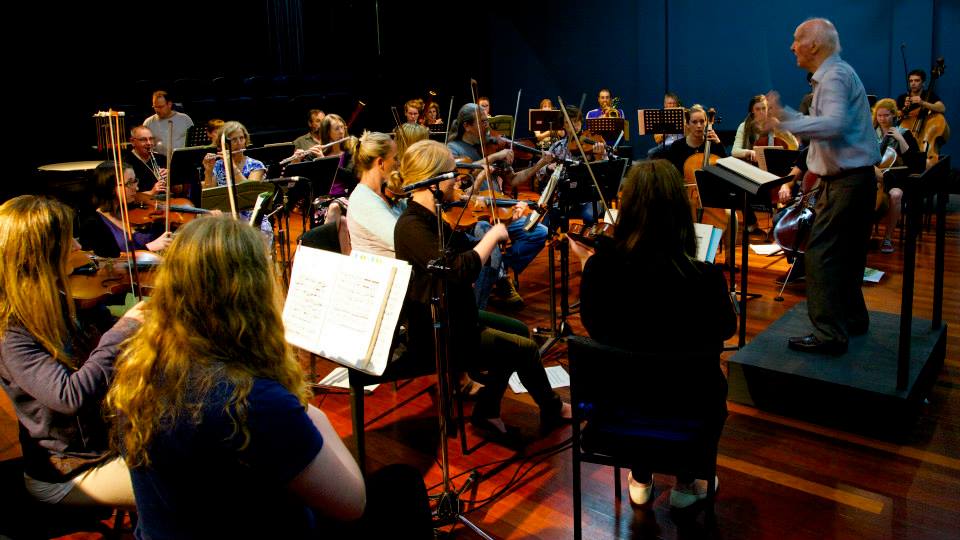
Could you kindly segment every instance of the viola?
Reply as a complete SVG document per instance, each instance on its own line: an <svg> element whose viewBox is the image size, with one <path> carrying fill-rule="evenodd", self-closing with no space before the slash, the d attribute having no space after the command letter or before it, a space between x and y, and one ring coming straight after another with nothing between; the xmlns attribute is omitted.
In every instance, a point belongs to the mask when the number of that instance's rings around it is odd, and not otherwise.
<svg viewBox="0 0 960 540"><path fill-rule="evenodd" d="M801 188L804 194L788 208L775 227L773 232L775 241L787 252L793 254L803 254L806 250L815 216L814 208L820 191L819 178L816 174L807 171L801 183Z"/></svg>
<svg viewBox="0 0 960 540"><path fill-rule="evenodd" d="M509 222L513 219L513 208L518 204L523 204L525 207L522 215L526 215L538 204L534 201L521 201L497 197L494 203L488 196L475 196L469 199L463 198L443 204L443 219L453 228L459 230L471 227L479 221L489 221L495 213L497 220ZM459 193L458 189L455 193Z"/></svg>
<svg viewBox="0 0 960 540"><path fill-rule="evenodd" d="M79 309L87 309L102 303L120 294L124 294L131 291L131 283L129 279L130 258L126 254L114 259L97 257L90 252L77 251L70 254L68 265L73 271L68 277L72 298ZM137 284L142 288L152 286L152 270L159 264L161 259L157 254L147 251L136 251L136 258L139 281Z"/></svg>

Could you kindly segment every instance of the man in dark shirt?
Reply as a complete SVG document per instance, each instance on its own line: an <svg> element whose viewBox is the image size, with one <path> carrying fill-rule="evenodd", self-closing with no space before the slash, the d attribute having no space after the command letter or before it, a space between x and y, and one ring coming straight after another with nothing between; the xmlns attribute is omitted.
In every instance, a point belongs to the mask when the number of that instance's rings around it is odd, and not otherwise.
<svg viewBox="0 0 960 540"><path fill-rule="evenodd" d="M924 85L926 77L924 70L920 69L915 69L909 73L907 79L909 92L900 95L897 99L897 103L901 111L908 107L910 111L917 109L923 110L924 109L941 114L945 113L945 105L936 93L930 92L924 97Z"/></svg>

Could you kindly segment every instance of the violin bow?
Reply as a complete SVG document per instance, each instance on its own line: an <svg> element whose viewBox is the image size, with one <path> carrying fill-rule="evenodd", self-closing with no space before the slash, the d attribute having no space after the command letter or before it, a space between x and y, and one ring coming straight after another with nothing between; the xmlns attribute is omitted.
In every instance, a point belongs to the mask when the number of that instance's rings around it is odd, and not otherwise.
<svg viewBox="0 0 960 540"><path fill-rule="evenodd" d="M449 104L447 120L446 127L445 139L444 143L445 145L449 143L450 131L451 129L452 111L454 103L454 98L455 97L451 96Z"/></svg>
<svg viewBox="0 0 960 540"><path fill-rule="evenodd" d="M522 90L523 89L518 89L517 100L516 99L515 111L511 128L510 147L511 152L514 146L515 134L516 131L517 117L519 113L519 108Z"/></svg>
<svg viewBox="0 0 960 540"><path fill-rule="evenodd" d="M234 174L233 173L232 148L226 132L221 132L221 153L224 165L224 169L229 200L231 209L231 213L234 219L239 219L237 205Z"/></svg>
<svg viewBox="0 0 960 540"><path fill-rule="evenodd" d="M408 144L400 122L399 115L396 107L391 105L391 110L392 114L397 130L398 135L401 139L405 149L408 145Z"/></svg>
<svg viewBox="0 0 960 540"><path fill-rule="evenodd" d="M477 80L471 78L470 82L473 101L475 108L475 122L477 126L480 143L480 150L482 159L482 163L486 166L488 189L490 193L491 213L491 223L495 225L501 223L497 211L496 193L493 184L495 180L492 176L490 169L491 165L487 158L485 148L487 133L481 122L480 116L483 112L479 105L478 99ZM475 189L470 193L472 194L476 191Z"/></svg>
<svg viewBox="0 0 960 540"><path fill-rule="evenodd" d="M129 217L125 192L124 169L122 160L121 141L122 132L120 112L110 110L108 118L109 133L111 141L111 149L115 175L117 194L120 205L121 221L124 234L124 248L131 262L127 268L132 290L136 292L138 300L142 300L142 290L139 286L139 277L136 262L136 251L129 249L133 243L133 235Z"/></svg>
<svg viewBox="0 0 960 540"><path fill-rule="evenodd" d="M173 124L172 120L168 120L168 132L166 152L167 182L168 185L165 186L165 233L170 233L170 194L171 188L169 185L169 168L172 160L173 142Z"/></svg>
<svg viewBox="0 0 960 540"><path fill-rule="evenodd" d="M599 197L602 207L604 216L609 215L609 208L602 193L589 161L577 135L564 103L562 97L558 96L558 101L565 120L565 126L569 128L569 132L576 142L579 151ZM613 221L615 227L619 219L619 212Z"/></svg>

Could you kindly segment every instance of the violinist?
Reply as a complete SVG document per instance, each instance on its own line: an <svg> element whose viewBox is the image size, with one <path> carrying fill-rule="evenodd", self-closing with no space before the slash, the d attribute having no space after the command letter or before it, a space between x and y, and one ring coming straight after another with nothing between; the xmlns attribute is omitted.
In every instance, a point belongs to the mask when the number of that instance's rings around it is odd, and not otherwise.
<svg viewBox="0 0 960 540"><path fill-rule="evenodd" d="M549 230L541 223L530 231L523 230L528 218L524 216L509 223L508 228L511 244L502 261L497 261L499 251L493 257L492 268L498 276L491 276L487 286L478 286L477 292L478 306L484 307L492 284L496 281L495 299L508 309L519 309L523 304L523 300L517 292L512 280L505 272L510 267L518 276L544 247ZM450 127L451 136L448 145L455 158L466 158L472 161L480 161L483 156L480 145L486 143L489 130L486 116L482 111L478 118L476 104L468 103L461 107L456 118ZM553 155L546 151L533 166L518 172L506 173L507 180L514 186L529 182L533 175L553 160ZM513 162L513 151L508 148L486 153L488 164L502 161L508 165ZM490 176L486 170L479 173L475 186L480 189L479 195L488 190L486 181ZM503 196L502 178L494 178L490 183L499 196ZM477 223L474 235L478 238L484 234L489 223L482 221Z"/></svg>
<svg viewBox="0 0 960 540"><path fill-rule="evenodd" d="M259 181L264 178L266 171L265 165L258 160L249 157L244 154L244 149L251 143L249 133L242 123L234 121L224 123L217 137L218 143L223 133L230 142L231 150L231 165L235 182L254 181ZM226 186L227 178L224 163L222 158L219 154L209 153L203 158L204 176L203 187Z"/></svg>
<svg viewBox="0 0 960 540"><path fill-rule="evenodd" d="M724 147L715 131L711 128L707 130L707 116L703 107L696 103L685 112L685 126L686 136L682 139L676 140L669 146L665 157L675 166L682 175L686 159L695 154L704 152L707 139L711 140L711 154L724 158L726 154Z"/></svg>
<svg viewBox="0 0 960 540"><path fill-rule="evenodd" d="M924 70L920 69L915 69L910 71L907 78L908 92L898 96L896 103L901 111L911 112L925 109L936 113L945 114L945 105L937 94L930 92L924 97L924 84L926 80L926 74Z"/></svg>
<svg viewBox="0 0 960 540"><path fill-rule="evenodd" d="M80 212L79 240L84 249L89 250L102 257L118 257L122 251L126 250L125 232L120 211L121 202L118 196L114 162L108 160L95 168L92 195L92 212ZM148 250L152 252L158 252L167 248L172 241L172 234L163 232L163 223L155 222L143 231L133 231L133 244L129 246L130 250ZM128 204L135 202L138 182L133 167L127 162L123 166L125 196Z"/></svg>
<svg viewBox="0 0 960 540"><path fill-rule="evenodd" d="M114 375L114 362L121 344L137 330L142 317L139 303L101 335L96 326L78 318L67 277L69 252L78 247L73 237L73 213L68 207L52 199L24 194L0 205L0 250L4 260L0 274L0 385L12 401L20 424L25 488L29 494L42 503L69 505L107 505L133 509L134 499L129 472L122 459L109 452L108 428L100 408Z"/></svg>
<svg viewBox="0 0 960 540"><path fill-rule="evenodd" d="M748 105L748 115L738 127L731 153L735 157L754 164L758 162L757 153L753 150L753 146L768 146L768 132L764 132L762 128L767 116L768 106L765 95L756 95L751 98ZM799 144L795 137L787 131L778 130L772 138L779 139L792 150L798 149Z"/></svg>
<svg viewBox="0 0 960 540"><path fill-rule="evenodd" d="M765 129L784 128L799 136L809 137L810 145L806 161L808 170L820 177L822 189L815 206L815 215L805 253L807 277L808 314L813 328L810 334L788 338L788 347L803 352L838 355L846 353L850 336L867 333L869 316L861 289L876 194L876 185L873 167L879 160L878 144L870 119L870 109L863 84L853 68L839 56L840 42L836 27L828 19L816 18L805 21L796 28L791 49L800 68L813 73L814 93L809 117L782 109L775 91L768 94L769 111Z"/></svg>
<svg viewBox="0 0 960 540"><path fill-rule="evenodd" d="M496 244L509 238L507 228L501 223L491 227L477 243L461 232L455 232L444 222L441 230L449 250L446 299L449 334L451 371L488 372L471 416L471 424L493 441L516 444L516 431L506 426L500 416L500 404L512 373L516 371L540 409L541 430L545 432L570 419L572 410L551 388L541 361L537 344L529 336L512 333L502 328L523 328L523 323L502 317L497 321L478 310L472 286ZM435 212L435 197L449 201L453 195L454 180L445 180L434 186L413 191L407 208L398 220L395 231L396 258L411 262L413 273L404 306L409 332L408 346L414 358L434 359L434 344L430 300L434 292L434 276L428 269L428 264L438 257L438 222ZM392 184L408 185L455 169L454 157L448 148L439 142L427 140L413 144L401 158L399 169L392 174Z"/></svg>
<svg viewBox="0 0 960 540"><path fill-rule="evenodd" d="M391 258L394 258L394 228L397 220L406 207L406 199L396 200L385 192L386 184L391 174L396 168L398 157L398 147L388 134L376 132L365 132L359 140L354 157L355 169L360 175L360 181L348 198L350 211L347 217L351 248ZM395 186L395 192L400 193L399 186ZM425 130L422 126L416 126Z"/></svg>
<svg viewBox="0 0 960 540"><path fill-rule="evenodd" d="M712 428L713 445L719 439L727 414L726 406L727 382L721 369L720 357L725 340L735 333L737 322L723 273L717 266L695 260L696 242L690 204L680 173L665 160L649 160L634 164L624 177L620 197L620 215L612 238L598 237L595 253L569 236L571 250L584 264L580 288L581 320L592 338L603 344L627 350L661 355L671 365L653 366L623 366L617 375L636 380L636 392L653 393L671 414L687 414L683 418L700 419ZM669 499L672 508L686 508L706 496L706 481L681 470ZM633 465L628 479L631 502L640 506L651 499L653 487L651 466L639 459ZM644 415L655 415L656 411L644 410Z"/></svg>
<svg viewBox="0 0 960 540"><path fill-rule="evenodd" d="M884 237L879 250L883 253L893 253L895 249L892 242L892 232L900 218L902 205L902 190L896 186L886 191L883 180L885 169L902 163L901 155L908 151L919 151L919 145L911 131L894 125L899 110L895 101L889 97L877 101L873 109L873 123L880 146L881 162L875 169L878 187L875 214L876 219L887 217Z"/></svg>
<svg viewBox="0 0 960 540"><path fill-rule="evenodd" d="M562 137L551 145L549 151L558 161L575 160L580 160L580 154L575 141L565 133ZM569 217L582 219L586 225L596 222L595 205L591 202L585 202L580 204L579 212ZM607 149L605 143L600 139L595 140L591 139L592 143L583 142L583 146L592 146L587 156L595 160L607 159ZM576 132L575 137L580 137L582 129L582 113L578 107L571 105L567 105L566 110ZM556 163L552 163L537 172L538 182L541 186L556 167ZM556 222L559 214L556 207L550 209L546 221L547 226Z"/></svg>
<svg viewBox="0 0 960 540"><path fill-rule="evenodd" d="M402 155L408 147L416 142L429 138L430 132L428 128L419 124L413 123L405 123L394 129L394 139L397 145L398 154Z"/></svg>
<svg viewBox="0 0 960 540"><path fill-rule="evenodd" d="M421 114L424 104L422 99L410 99L404 105L404 112L407 123L420 123Z"/></svg>
<svg viewBox="0 0 960 540"><path fill-rule="evenodd" d="M154 195L165 192L167 178L166 157L153 151L155 146L155 140L152 132L144 126L140 125L130 129L130 138L131 148L123 152L123 161L133 167L136 177L139 181L138 190L149 195Z"/></svg>

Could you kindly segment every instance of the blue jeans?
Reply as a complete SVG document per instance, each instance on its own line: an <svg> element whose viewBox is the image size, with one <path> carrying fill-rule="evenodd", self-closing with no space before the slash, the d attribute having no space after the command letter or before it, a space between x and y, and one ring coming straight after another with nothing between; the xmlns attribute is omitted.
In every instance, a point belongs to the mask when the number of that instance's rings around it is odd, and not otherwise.
<svg viewBox="0 0 960 540"><path fill-rule="evenodd" d="M494 247L488 262L483 267L475 284L475 292L478 308L484 309L493 286L499 279L506 276L508 268L519 274L526 268L544 247L549 231L544 225L539 224L529 232L523 230L529 217L522 217L507 226L511 241L511 245L505 254L501 253L499 247ZM489 222L479 221L475 226L470 237L475 240L479 240L492 226Z"/></svg>

